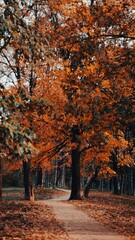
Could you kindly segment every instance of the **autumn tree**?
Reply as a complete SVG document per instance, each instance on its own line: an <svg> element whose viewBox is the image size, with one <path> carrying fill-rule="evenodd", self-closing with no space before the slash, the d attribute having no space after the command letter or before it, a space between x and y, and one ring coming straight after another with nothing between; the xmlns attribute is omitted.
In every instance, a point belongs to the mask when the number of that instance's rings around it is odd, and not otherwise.
<svg viewBox="0 0 135 240"><path fill-rule="evenodd" d="M80 153L87 149L105 144L105 132L109 130L122 129L128 121L130 121L134 111L133 102L133 64L132 55L134 36L133 20L134 18L132 1L127 1L123 3L118 1L117 3L113 1L109 2L105 1L96 2L90 6L80 1L72 1L72 4L61 0L61 6L57 6L57 0L52 8L55 13L55 26L55 31L58 37L56 44L59 57L59 69L56 69L55 74L60 81L68 100L65 104L65 109L66 117L65 122L68 134L70 130L72 137L74 127L79 130L76 138L80 141L73 143L71 137L72 155L72 162L76 161L76 165L75 169L79 169L80 155L77 150L80 145ZM75 190L71 190L71 199L80 198L78 183ZM76 181L80 182L78 173L78 181L76 175ZM72 186L75 184L72 181ZM74 173L72 176L74 180ZM76 154L74 150L76 148ZM77 157L78 161L75 160Z"/></svg>
<svg viewBox="0 0 135 240"><path fill-rule="evenodd" d="M0 150L1 170L1 176L3 172L4 171L11 170L15 169L20 168L22 159L26 158L30 158L29 157L34 148L32 145L32 142L33 138L31 130L28 128L24 128L21 123L22 123L22 110L20 109L24 108L24 102L23 105L21 100L20 102L20 97L17 92L14 91L10 89L10 91L5 89L5 88L1 83L0 96L0 146L1 152ZM2 182L1 184L1 189L2 187Z"/></svg>
<svg viewBox="0 0 135 240"><path fill-rule="evenodd" d="M25 113L26 122L24 123L37 133L38 138L35 142L36 147L40 150L39 159L35 158L35 164L41 164L45 166L54 163L49 160L54 159L64 146L66 155L65 157L66 161L72 161L72 184L71 199L80 199L80 157L86 151L92 149L99 150L102 157L100 165L105 167L103 159L106 154L102 151L108 144L108 134L122 130L129 122L133 122L134 103L133 100L133 76L134 66L132 57L133 53L134 29L133 24L134 20L133 1L128 0L123 3L119 1L92 1L90 5L82 1L75 0L70 3L67 1L61 0L61 2L54 0L53 2L49 1L34 1L30 4L24 1L24 4L10 1L11 5L5 3L5 10L8 9L8 35L8 40L4 39L4 43L2 47L2 63L4 58L9 69L13 72L16 79L18 91L23 92L24 96L29 95L29 99ZM7 58L7 48L9 43L12 50ZM12 17L9 13L12 9ZM24 17L20 19L20 13ZM14 60L10 61L11 55ZM71 154L71 160L68 158ZM87 158L88 162L92 160ZM32 17L31 21L28 20Z"/></svg>
<svg viewBox="0 0 135 240"><path fill-rule="evenodd" d="M1 49L1 61L2 65L1 74L4 82L7 74L8 76L7 83L8 87L10 84L9 80L11 80L11 85L14 84L16 90L21 97L22 104L26 105L25 106L25 111L22 107L23 120L21 123L25 129L29 127L32 132L33 130L33 119L36 114L37 109L42 108L40 110L47 106L47 101L41 99L41 95L39 101L34 96L34 89L36 85L36 81L40 78L39 74L39 70L42 65L42 61L45 56L49 59L48 55L50 54L49 46L49 42L46 37L47 32L49 29L44 29L44 26L46 18L46 5L43 0L39 2L37 1L28 2L26 1L5 1L2 5L2 21L4 34L1 38L2 45L0 51ZM25 194L25 199L29 199L33 198L32 182L31 177L31 159L25 158L25 152L24 154L23 164L24 172ZM43 66L47 68L47 59ZM47 52L45 51L47 46Z"/></svg>
<svg viewBox="0 0 135 240"><path fill-rule="evenodd" d="M54 81L64 89L60 92L62 97L65 92L65 103L63 108L58 108L59 104L58 97L55 102L55 106L57 113L53 122L56 127L52 123L53 137L59 141L66 135L70 141L69 148L71 147L72 163L72 180L73 178L72 187L71 198L80 198L80 160L80 155L86 150L93 148L99 148L102 153L103 146L108 144L107 139L106 132L112 132L120 129L123 130L128 123L133 115L133 62L132 55L134 35L133 26L133 22L134 16L132 10L133 6L131 0L126 3L114 3L116 2L107 3L106 1L93 3L92 6L87 5L81 1L74 1L70 4L62 0L60 6L56 0L53 4L49 1L48 5L50 9L51 27L53 33L52 38L52 45L58 55L54 57L55 61L48 75L50 79L49 87ZM60 149L56 150L54 145L54 152L50 156L54 156ZM41 162L46 160L46 157L41 157ZM105 152L100 155L105 158ZM78 168L78 175L75 175ZM101 161L101 165L105 166Z"/></svg>

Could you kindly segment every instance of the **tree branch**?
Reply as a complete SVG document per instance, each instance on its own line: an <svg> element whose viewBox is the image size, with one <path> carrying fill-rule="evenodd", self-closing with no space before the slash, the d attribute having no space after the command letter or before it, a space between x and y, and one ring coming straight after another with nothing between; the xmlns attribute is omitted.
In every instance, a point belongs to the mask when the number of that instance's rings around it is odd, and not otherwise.
<svg viewBox="0 0 135 240"><path fill-rule="evenodd" d="M96 145L90 145L84 148L80 151L80 154L85 151L89 149L94 147Z"/></svg>

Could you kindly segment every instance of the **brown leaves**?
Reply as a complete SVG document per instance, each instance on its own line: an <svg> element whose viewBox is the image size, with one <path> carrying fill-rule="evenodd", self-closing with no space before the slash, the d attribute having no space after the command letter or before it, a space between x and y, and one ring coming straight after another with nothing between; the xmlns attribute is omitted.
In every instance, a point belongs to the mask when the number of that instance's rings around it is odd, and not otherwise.
<svg viewBox="0 0 135 240"><path fill-rule="evenodd" d="M117 196L113 195L110 193L101 192L97 192L91 191L90 194L89 199L81 202L75 202L74 200L74 205L78 208L84 211L89 215L114 230L123 235L135 237L135 206L134 197Z"/></svg>
<svg viewBox="0 0 135 240"><path fill-rule="evenodd" d="M5 237L9 239L15 239L13 238L22 239L47 239L45 240L61 239L61 234L63 234L63 231L51 212L50 208L45 205L45 204L42 205L38 203L21 202L11 201L9 202L2 202L0 206L1 213L1 221L0 225L1 233L1 237Z"/></svg>

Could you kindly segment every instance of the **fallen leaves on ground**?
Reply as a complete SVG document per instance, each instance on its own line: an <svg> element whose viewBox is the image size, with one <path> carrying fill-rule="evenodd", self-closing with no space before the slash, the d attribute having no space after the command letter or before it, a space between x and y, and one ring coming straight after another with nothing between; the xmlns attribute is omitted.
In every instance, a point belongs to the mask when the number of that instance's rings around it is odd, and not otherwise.
<svg viewBox="0 0 135 240"><path fill-rule="evenodd" d="M0 221L0 239L6 239L11 240L15 239L20 240L55 240L68 239L64 231L64 230L60 224L56 219L50 207L45 204L38 202L21 201L17 199L23 197L23 191L20 189L19 191L15 190L9 191L5 191L3 195L5 199L7 198L8 200L4 200L0 203L1 220ZM56 190L36 189L36 197L41 199L44 195L44 199L55 196L59 194L64 194L63 192ZM14 198L19 201L13 200L9 200Z"/></svg>
<svg viewBox="0 0 135 240"><path fill-rule="evenodd" d="M88 199L83 199L81 202L80 200L76 201L69 201L72 203L79 209L84 211L90 216L94 218L98 221L104 224L111 229L115 230L116 231L120 234L127 236L130 236L131 239L135 239L135 198L126 196L114 195L111 193L101 192L91 191Z"/></svg>
<svg viewBox="0 0 135 240"><path fill-rule="evenodd" d="M3 201L0 205L1 217L0 226L1 234L0 236L6 239L10 240L17 239L21 239L34 240L38 239L51 240L57 239L58 240L65 234L58 221L57 222L49 207L44 204L36 203L38 202L31 203L27 201L21 202L23 201ZM66 239L66 236L63 238Z"/></svg>
<svg viewBox="0 0 135 240"><path fill-rule="evenodd" d="M2 221L0 221L0 228L3 237L5 236L9 240L15 239L19 240L23 239L32 240L64 240L68 239L61 225L56 220L49 207L43 204L37 202L31 203L27 201L3 201L0 206ZM81 201L68 201L68 203L74 204L78 209L82 210L95 219L100 222L104 224L120 234L126 236L130 236L130 239L135 240L135 198L126 196L114 195L111 193L91 191L88 199L84 199ZM51 189L37 188L35 191L35 198L39 200L48 199L67 194L65 192L55 189ZM14 190L15 191L6 191L3 193L4 199L16 199L20 198L23 199L23 192L22 190L18 192Z"/></svg>
<svg viewBox="0 0 135 240"><path fill-rule="evenodd" d="M58 196L66 195L66 192L63 191L58 189L51 189L42 187L38 187L34 189L35 200L42 200L51 199ZM4 189L2 195L4 200L23 200L24 198L24 188L6 188L8 189Z"/></svg>
<svg viewBox="0 0 135 240"><path fill-rule="evenodd" d="M57 189L51 189L40 187L39 187L35 189L35 199L37 200L41 200L50 199L60 196L67 195L67 193L61 190Z"/></svg>

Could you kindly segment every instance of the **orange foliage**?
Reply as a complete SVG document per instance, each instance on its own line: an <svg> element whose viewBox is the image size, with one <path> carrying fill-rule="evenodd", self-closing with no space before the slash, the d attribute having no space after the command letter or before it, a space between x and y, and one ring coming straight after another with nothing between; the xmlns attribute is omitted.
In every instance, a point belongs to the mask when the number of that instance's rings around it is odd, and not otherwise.
<svg viewBox="0 0 135 240"><path fill-rule="evenodd" d="M9 46L3 50L4 55L1 55L2 60L5 55L10 59L12 56L7 54L7 50L12 49L13 53L13 61L7 63L7 70L12 69L15 74L17 82L15 87L10 90L14 95L15 91L25 90L21 97L18 94L18 102L24 104L23 116L18 118L24 130L31 127L36 137L32 142L37 153L32 155L33 165L37 166L39 163L42 167L50 169L54 163L49 158L53 159L59 154L56 146L67 139L67 144L62 146L69 155L72 147L70 143L71 126L75 124L79 126L81 134L80 152L89 146L94 148L90 148L85 155L83 165L93 162L103 166L102 172L113 174L115 172L107 165L110 161L110 152L115 148L119 148L122 152L128 147L128 142L122 137L115 138L112 133L119 129L124 132L124 127L131 121L134 109L133 104L134 84L133 73L134 67L133 65L132 50L134 50L133 41L135 40L133 23L134 15L133 9L134 5L132 0L120 1L101 1L97 1L92 7L82 1L54 0L45 3L41 1L35 1L34 3L37 9L32 6L30 11L25 7L19 9L15 8L13 16L17 21L13 21L10 16L7 18L9 30L12 36ZM132 161L129 156L120 162L118 166L128 164ZM36 18L27 25L25 23L32 15ZM24 18L22 21L19 13L23 13Z"/></svg>

